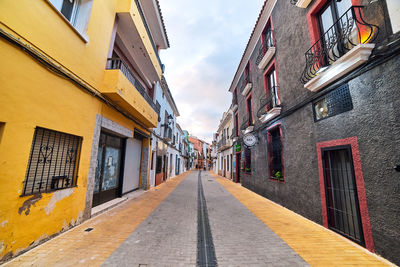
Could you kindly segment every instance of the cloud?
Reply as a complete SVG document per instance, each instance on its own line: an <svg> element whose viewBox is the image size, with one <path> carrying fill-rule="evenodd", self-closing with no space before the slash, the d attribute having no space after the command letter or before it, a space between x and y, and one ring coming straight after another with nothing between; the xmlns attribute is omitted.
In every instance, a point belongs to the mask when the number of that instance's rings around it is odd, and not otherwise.
<svg viewBox="0 0 400 267"><path fill-rule="evenodd" d="M227 110L231 103L231 94L228 90L262 5L262 0L245 1L241 0L205 0L201 1L187 0L160 0L161 7L171 47L161 53L161 58L166 67L165 75L181 115L178 119L179 124L191 134L208 141L212 141L212 134L216 131L223 112Z"/></svg>

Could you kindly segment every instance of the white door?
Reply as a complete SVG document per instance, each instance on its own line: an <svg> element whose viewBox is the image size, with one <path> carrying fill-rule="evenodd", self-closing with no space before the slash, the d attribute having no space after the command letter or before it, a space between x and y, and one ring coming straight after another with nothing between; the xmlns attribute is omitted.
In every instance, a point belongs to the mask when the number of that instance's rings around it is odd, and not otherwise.
<svg viewBox="0 0 400 267"><path fill-rule="evenodd" d="M133 190L139 188L139 179L140 171L141 155L142 141L140 140L129 138L126 142L125 164L124 171L124 175L122 192L125 193Z"/></svg>

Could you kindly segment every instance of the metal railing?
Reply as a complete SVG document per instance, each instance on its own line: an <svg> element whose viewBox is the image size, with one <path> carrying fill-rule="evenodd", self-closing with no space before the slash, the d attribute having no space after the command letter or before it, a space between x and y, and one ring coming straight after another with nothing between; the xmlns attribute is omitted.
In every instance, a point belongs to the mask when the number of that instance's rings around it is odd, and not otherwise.
<svg viewBox="0 0 400 267"><path fill-rule="evenodd" d="M269 48L275 45L275 40L273 30L269 30L265 35L265 38L263 38L261 45L258 52L258 56L256 60L256 65L258 65L261 61L267 52Z"/></svg>
<svg viewBox="0 0 400 267"><path fill-rule="evenodd" d="M233 105L237 105L238 104L236 91L234 91L232 101Z"/></svg>
<svg viewBox="0 0 400 267"><path fill-rule="evenodd" d="M241 130L245 130L248 126L253 126L253 121L252 116L249 116L252 114L246 114L243 120L240 128Z"/></svg>
<svg viewBox="0 0 400 267"><path fill-rule="evenodd" d="M290 2L292 5L296 5L298 1L299 0L290 0Z"/></svg>
<svg viewBox="0 0 400 267"><path fill-rule="evenodd" d="M217 147L220 148L226 145L227 144L227 140L228 139L224 138L219 141L218 142Z"/></svg>
<svg viewBox="0 0 400 267"><path fill-rule="evenodd" d="M160 111L160 107L159 107L153 102L152 98L148 95L147 91L134 75L130 70L129 68L123 60L119 58L108 58L107 60L107 64L106 68L109 69L119 69L144 98L158 115Z"/></svg>
<svg viewBox="0 0 400 267"><path fill-rule="evenodd" d="M249 72L244 72L244 73L241 79L240 84L238 87L239 87L241 93L244 89L248 83L251 83L251 80Z"/></svg>
<svg viewBox="0 0 400 267"><path fill-rule="evenodd" d="M173 140L172 139L172 128L168 126L165 126L164 133L164 137L163 135L164 139L165 139L169 141Z"/></svg>
<svg viewBox="0 0 400 267"><path fill-rule="evenodd" d="M316 76L321 69L330 65L336 61L358 44L363 44L373 42L379 31L379 27L368 23L364 20L362 12L362 6L352 6L333 24L309 50L305 53L306 65L300 79L303 84L306 83Z"/></svg>
<svg viewBox="0 0 400 267"><path fill-rule="evenodd" d="M149 38L151 42L152 46L156 56L161 68L163 68L163 65L159 56L158 51L155 44L151 34L147 23L144 15L143 11L139 2L139 0L135 0L135 2L137 6L142 20ZM164 73L164 70L163 71Z"/></svg>
<svg viewBox="0 0 400 267"><path fill-rule="evenodd" d="M265 114L271 109L279 106L278 100L276 96L278 88L280 88L277 86L273 86L269 91L267 96L262 97L260 100L260 107L257 113L257 117L260 117Z"/></svg>

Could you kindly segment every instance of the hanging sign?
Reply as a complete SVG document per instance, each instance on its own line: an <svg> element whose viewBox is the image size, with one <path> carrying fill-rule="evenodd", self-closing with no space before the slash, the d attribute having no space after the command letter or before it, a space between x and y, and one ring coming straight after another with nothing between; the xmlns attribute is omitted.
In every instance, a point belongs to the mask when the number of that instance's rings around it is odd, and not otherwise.
<svg viewBox="0 0 400 267"><path fill-rule="evenodd" d="M239 143L240 144L236 144L235 147L235 152L241 152L241 144Z"/></svg>
<svg viewBox="0 0 400 267"><path fill-rule="evenodd" d="M257 142L257 137L252 133L246 133L248 134L244 135L243 140L244 144L249 148L253 147Z"/></svg>

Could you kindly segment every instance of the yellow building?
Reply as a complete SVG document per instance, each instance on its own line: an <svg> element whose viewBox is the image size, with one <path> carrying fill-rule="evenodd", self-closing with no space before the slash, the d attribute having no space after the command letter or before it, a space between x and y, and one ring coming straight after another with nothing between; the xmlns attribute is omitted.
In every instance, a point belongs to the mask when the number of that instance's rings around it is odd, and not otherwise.
<svg viewBox="0 0 400 267"><path fill-rule="evenodd" d="M158 56L158 50L169 47L158 0L1 0L0 5L0 211L0 262L5 260L91 217L94 205L98 211L107 202L138 188L147 189L149 176L149 148L151 129L157 126L159 107L154 103L153 98L161 78L163 67Z"/></svg>

